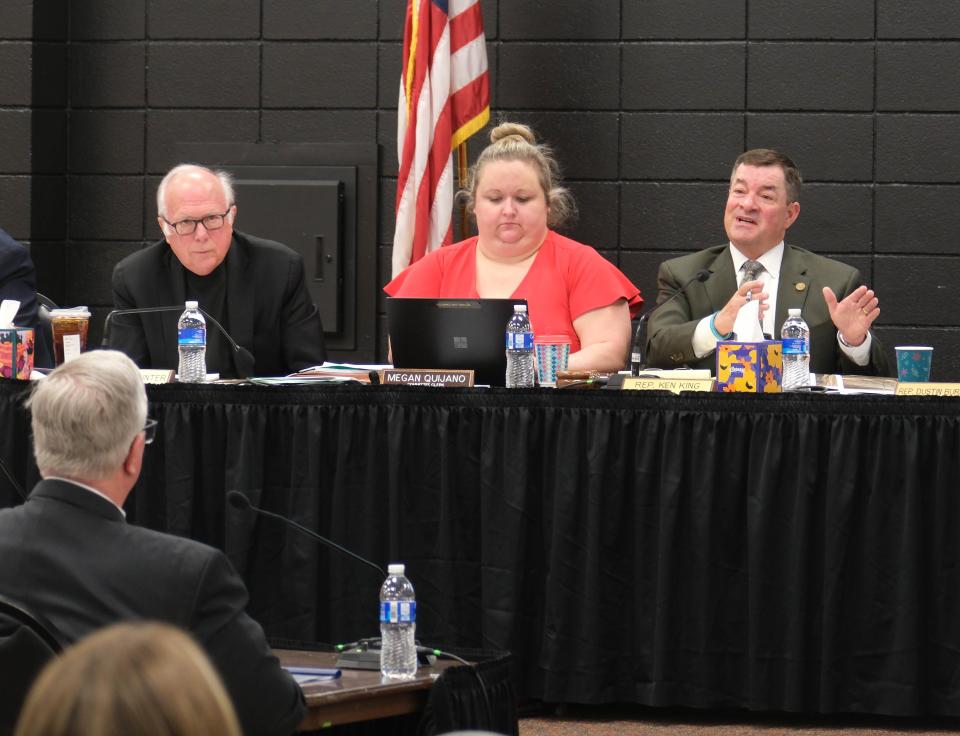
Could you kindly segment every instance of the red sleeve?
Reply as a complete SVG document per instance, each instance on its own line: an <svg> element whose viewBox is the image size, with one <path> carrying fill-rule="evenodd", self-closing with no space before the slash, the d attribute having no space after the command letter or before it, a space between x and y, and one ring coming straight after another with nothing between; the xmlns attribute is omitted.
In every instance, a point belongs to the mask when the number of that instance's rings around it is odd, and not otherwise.
<svg viewBox="0 0 960 736"><path fill-rule="evenodd" d="M436 297L439 292L442 274L438 258L432 253L426 257L413 264L402 271L384 287L384 291L390 296L413 297Z"/></svg>
<svg viewBox="0 0 960 736"><path fill-rule="evenodd" d="M384 287L384 291L390 296L421 298L476 298L474 246L476 237L459 243L443 247L428 254L423 258L405 269Z"/></svg>
<svg viewBox="0 0 960 736"><path fill-rule="evenodd" d="M589 246L567 241L574 247L563 247L562 251L567 258L568 268L567 281L570 291L569 300L571 320L574 320L591 310L608 306L621 298L626 300L630 309L631 319L637 315L644 301L637 287L614 265Z"/></svg>

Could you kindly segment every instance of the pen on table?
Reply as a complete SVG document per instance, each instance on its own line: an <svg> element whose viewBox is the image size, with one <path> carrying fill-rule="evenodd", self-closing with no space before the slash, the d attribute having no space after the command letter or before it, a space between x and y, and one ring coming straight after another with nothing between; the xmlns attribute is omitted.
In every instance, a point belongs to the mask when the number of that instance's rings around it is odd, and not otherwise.
<svg viewBox="0 0 960 736"><path fill-rule="evenodd" d="M334 668L298 667L287 666L283 668L292 675L313 676L335 679L341 676L341 670Z"/></svg>

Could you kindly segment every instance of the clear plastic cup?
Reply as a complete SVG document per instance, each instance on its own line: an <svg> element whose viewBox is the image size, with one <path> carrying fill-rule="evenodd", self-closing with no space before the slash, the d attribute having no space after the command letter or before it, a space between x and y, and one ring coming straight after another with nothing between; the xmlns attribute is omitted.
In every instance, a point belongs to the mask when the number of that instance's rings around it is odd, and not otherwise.
<svg viewBox="0 0 960 736"><path fill-rule="evenodd" d="M91 314L86 306L71 308L64 308L51 310L50 317L54 344L55 362L57 366L76 357L86 350L89 325Z"/></svg>
<svg viewBox="0 0 960 736"><path fill-rule="evenodd" d="M567 369L571 344L570 338L565 335L545 335L536 337L534 342L536 359L537 378L540 386L549 387L555 387L557 382L557 372Z"/></svg>

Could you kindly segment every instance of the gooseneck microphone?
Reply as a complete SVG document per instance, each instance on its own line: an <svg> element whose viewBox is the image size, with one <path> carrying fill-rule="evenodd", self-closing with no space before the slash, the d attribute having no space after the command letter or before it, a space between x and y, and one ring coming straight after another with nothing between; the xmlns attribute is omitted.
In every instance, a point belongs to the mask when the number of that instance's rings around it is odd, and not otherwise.
<svg viewBox="0 0 960 736"><path fill-rule="evenodd" d="M702 269L666 299L641 316L638 322L631 348L631 376L638 376L640 370L644 363L643 345L646 337L646 327L648 319L659 309L687 291L694 282L706 282L713 273L707 269Z"/></svg>
<svg viewBox="0 0 960 736"><path fill-rule="evenodd" d="M250 378L254 372L255 359L249 351L237 343L221 324L206 311L198 307L198 311L205 317L206 321L212 324L225 339L233 350L236 357L236 362L237 371L241 378ZM185 307L178 305L174 306L166 306L120 309L111 310L105 317L103 329L103 336L101 345L104 349L109 347L109 340L110 326L116 316L172 312L182 312Z"/></svg>
<svg viewBox="0 0 960 736"><path fill-rule="evenodd" d="M227 493L228 504L239 510L251 510L258 514L281 521L327 546L337 550L370 567L377 571L384 580L387 576L386 571L375 563L330 540L316 532L282 515L254 506L246 495L236 490L232 490Z"/></svg>
<svg viewBox="0 0 960 736"><path fill-rule="evenodd" d="M0 470L16 493L23 501L27 501L27 494L23 487L12 474L2 457L0 457Z"/></svg>

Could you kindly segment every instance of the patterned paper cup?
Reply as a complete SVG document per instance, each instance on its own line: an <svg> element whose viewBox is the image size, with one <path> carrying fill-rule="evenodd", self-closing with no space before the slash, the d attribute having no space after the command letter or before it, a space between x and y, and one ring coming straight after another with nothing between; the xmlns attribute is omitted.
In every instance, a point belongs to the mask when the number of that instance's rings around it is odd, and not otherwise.
<svg viewBox="0 0 960 736"><path fill-rule="evenodd" d="M535 347L538 384L545 387L555 387L557 380L557 372L567 368L570 350L570 338L564 335L546 335L535 337Z"/></svg>
<svg viewBox="0 0 960 736"><path fill-rule="evenodd" d="M898 380L902 382L929 382L932 360L933 348L929 346L896 346L896 352L898 375Z"/></svg>

